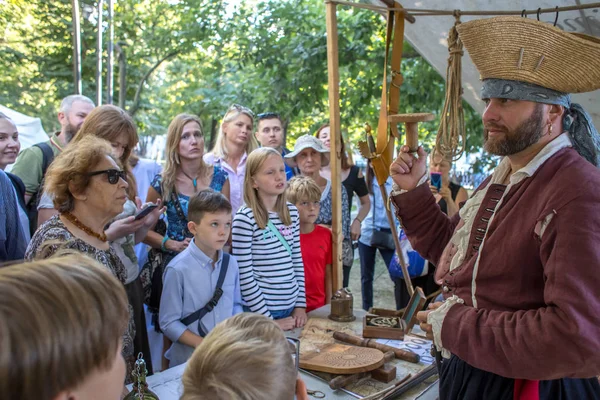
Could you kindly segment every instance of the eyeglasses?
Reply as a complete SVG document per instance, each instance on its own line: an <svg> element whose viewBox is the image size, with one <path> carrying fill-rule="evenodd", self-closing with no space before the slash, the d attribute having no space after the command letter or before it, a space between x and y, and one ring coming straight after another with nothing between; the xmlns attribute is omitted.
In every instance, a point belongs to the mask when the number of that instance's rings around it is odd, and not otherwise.
<svg viewBox="0 0 600 400"><path fill-rule="evenodd" d="M107 170L95 171L88 174L88 176L94 176L103 174L107 174L108 180L109 183L114 185L118 183L120 177L122 180L127 181L127 175L125 171L114 169L109 169Z"/></svg>
<svg viewBox="0 0 600 400"><path fill-rule="evenodd" d="M270 112L264 112L266 113L261 113L256 116L258 120L268 119L272 119L276 118L281 120L281 118L279 114L278 113Z"/></svg>
<svg viewBox="0 0 600 400"><path fill-rule="evenodd" d="M298 372L299 368L300 347L300 340L296 338L289 337L285 337L290 345L293 349L294 353L292 353L292 357L294 361L296 372Z"/></svg>
<svg viewBox="0 0 600 400"><path fill-rule="evenodd" d="M233 103L228 110L228 112L236 110L234 111L236 111L248 114L249 115L253 118L254 118L254 114L252 110L247 107L237 104Z"/></svg>

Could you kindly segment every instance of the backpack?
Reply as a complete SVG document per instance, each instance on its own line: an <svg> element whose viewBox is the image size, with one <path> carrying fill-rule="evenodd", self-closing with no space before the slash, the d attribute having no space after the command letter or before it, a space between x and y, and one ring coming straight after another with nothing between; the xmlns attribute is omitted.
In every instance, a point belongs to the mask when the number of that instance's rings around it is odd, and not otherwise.
<svg viewBox="0 0 600 400"><path fill-rule="evenodd" d="M30 222L30 231L32 235L37 230L38 212L37 207L40 199L43 193L43 184L45 175L48 168L54 158L54 153L51 146L47 142L44 142L33 145L41 149L43 158L42 159L42 179L36 192L32 196L26 207L26 211Z"/></svg>

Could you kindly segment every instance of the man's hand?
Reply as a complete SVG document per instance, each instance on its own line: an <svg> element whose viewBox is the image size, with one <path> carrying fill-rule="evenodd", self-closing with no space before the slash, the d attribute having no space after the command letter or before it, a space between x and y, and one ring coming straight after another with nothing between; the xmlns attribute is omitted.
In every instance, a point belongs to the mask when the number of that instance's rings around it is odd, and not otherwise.
<svg viewBox="0 0 600 400"><path fill-rule="evenodd" d="M427 318L430 312L440 307L444 302L437 302L435 303L430 303L427 311L421 311L417 313L417 319L420 324L420 328L425 332L428 339L433 340L433 334L432 325L427 322Z"/></svg>
<svg viewBox="0 0 600 400"><path fill-rule="evenodd" d="M295 322L295 327L299 328L304 326L306 324L307 320L306 310L303 308L295 308L293 311L291 316L294 318Z"/></svg>
<svg viewBox="0 0 600 400"><path fill-rule="evenodd" d="M395 183L403 190L411 190L415 188L420 180L426 173L427 168L426 165L427 154L420 145L417 151L417 156L409 152L410 150L407 146L403 146L400 150L398 156L390 166L390 175Z"/></svg>
<svg viewBox="0 0 600 400"><path fill-rule="evenodd" d="M296 324L295 318L290 316L290 317L274 320L279 326L283 331L291 330L295 328L295 324Z"/></svg>
<svg viewBox="0 0 600 400"><path fill-rule="evenodd" d="M351 236L351 240L354 241L358 240L361 234L361 223L356 219L354 219L351 225L350 230Z"/></svg>

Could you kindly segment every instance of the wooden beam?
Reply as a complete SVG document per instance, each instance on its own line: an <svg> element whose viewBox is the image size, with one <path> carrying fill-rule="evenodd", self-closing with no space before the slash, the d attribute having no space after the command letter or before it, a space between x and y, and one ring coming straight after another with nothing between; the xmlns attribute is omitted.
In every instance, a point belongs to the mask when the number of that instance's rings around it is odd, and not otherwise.
<svg viewBox="0 0 600 400"><path fill-rule="evenodd" d="M334 292L342 287L343 282L342 265L342 240L343 238L341 226L342 207L341 200L341 141L339 95L338 39L337 26L336 3L326 3L327 48L328 70L328 88L330 119L329 117L331 142L330 151L330 157L332 188L332 208L333 278L332 280Z"/></svg>

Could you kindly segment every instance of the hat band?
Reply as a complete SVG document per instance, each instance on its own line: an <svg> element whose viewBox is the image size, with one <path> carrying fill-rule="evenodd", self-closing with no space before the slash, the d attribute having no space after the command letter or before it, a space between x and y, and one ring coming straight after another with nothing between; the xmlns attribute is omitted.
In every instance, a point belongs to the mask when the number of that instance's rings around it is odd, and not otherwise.
<svg viewBox="0 0 600 400"><path fill-rule="evenodd" d="M481 92L481 99L501 98L506 99L530 101L538 103L561 105L569 109L571 103L570 95L562 92L557 91L537 85L529 83L511 80L491 78L484 80Z"/></svg>

